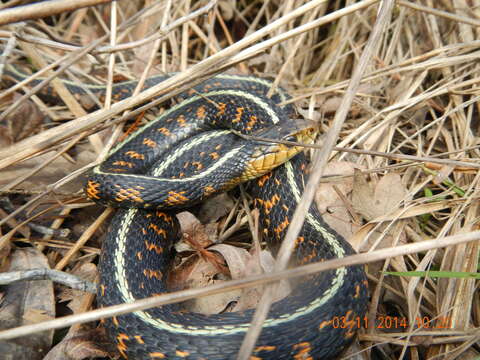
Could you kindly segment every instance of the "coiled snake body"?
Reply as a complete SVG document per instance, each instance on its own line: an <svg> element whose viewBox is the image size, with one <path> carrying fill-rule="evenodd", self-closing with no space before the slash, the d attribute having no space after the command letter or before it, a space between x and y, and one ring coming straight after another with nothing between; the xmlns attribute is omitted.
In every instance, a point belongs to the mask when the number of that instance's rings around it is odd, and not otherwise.
<svg viewBox="0 0 480 360"><path fill-rule="evenodd" d="M277 104L289 97L280 88L270 100L266 95L271 85L268 81L254 77L219 75L195 87L194 91L180 95L181 101L117 146L108 157L89 177L86 187L86 194L95 201L121 208L115 214L104 242L100 264L101 277L97 302L101 306L108 306L167 292L165 280L173 254L172 245L178 238L178 225L174 214L177 209L186 207L218 192L227 190L239 183L263 175L252 182L248 190L259 210L264 237L275 248L284 236L307 179L308 162L301 149L246 140L232 133L231 129L244 133L308 142L311 132L298 130L291 119L291 107L282 108ZM362 266L354 266L323 272L302 280L288 297L273 304L256 345L252 359L333 359L352 341L359 321L365 315L367 300L366 278ZM119 316L105 321L108 331L122 356L133 359L234 359L249 325L253 310L213 315L180 312L177 305L166 305L160 307ZM354 253L349 244L323 221L316 206L312 204L297 242L294 260L301 264L342 257ZM126 97L133 86L131 82L115 85L114 92ZM83 92L76 84L68 83L72 91ZM150 86L166 77L157 77L148 81ZM101 93L101 87L94 87L95 93ZM269 172L293 156L291 160Z"/></svg>

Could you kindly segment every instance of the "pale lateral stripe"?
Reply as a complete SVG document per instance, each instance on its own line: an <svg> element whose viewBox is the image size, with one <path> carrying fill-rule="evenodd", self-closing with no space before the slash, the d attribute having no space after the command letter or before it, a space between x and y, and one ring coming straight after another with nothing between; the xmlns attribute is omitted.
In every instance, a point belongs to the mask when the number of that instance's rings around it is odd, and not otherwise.
<svg viewBox="0 0 480 360"><path fill-rule="evenodd" d="M246 332L250 326L250 323L238 324L233 328L229 325L222 327L208 326L200 328L192 326L184 326L180 324L169 323L157 318L153 318L149 313L142 311L133 312L140 319L153 327L174 333L179 333L193 335L204 335L208 336L223 335ZM330 287L321 296L302 308L298 308L294 313L284 315L278 318L270 318L266 320L264 326L269 327L292 321L298 318L309 314L322 306L336 295L341 287L344 283L344 279L347 272L347 268L340 268L335 271L335 276ZM133 302L135 299L129 289L125 274L125 266L123 258L123 253L125 250L126 236L128 228L136 209L130 209L125 216L121 224L118 237L118 244L116 252L114 256L117 281L118 287L125 302ZM335 252L339 257L343 257L344 253L343 249L337 250L341 246L336 240L334 236L325 229L311 216L307 216L307 220L316 230L329 234L326 238L327 242L332 246ZM297 204L300 199L300 193L294 178L293 169L288 161L285 165L287 169L288 186L294 191L295 197Z"/></svg>
<svg viewBox="0 0 480 360"><path fill-rule="evenodd" d="M204 171L186 178L175 179L154 177L154 175L150 176L136 175L130 174L115 174L115 176L122 177L128 177L147 180L160 182L179 183L186 183L194 181L203 178L212 173L220 167L229 160L238 154L242 149L245 145L242 145L228 152L221 158L211 166ZM99 170L99 168L95 168L95 173L102 175L107 175L110 173L105 173Z"/></svg>
<svg viewBox="0 0 480 360"><path fill-rule="evenodd" d="M335 236L326 229L308 212L306 218L311 225L325 238L334 251L338 258L344 258L345 254L344 250L341 245L337 240ZM300 202L301 196L299 189L295 181L295 176L292 166L290 162L286 162L284 165L287 170L287 176L289 184L289 187L294 195L297 204Z"/></svg>
<svg viewBox="0 0 480 360"><path fill-rule="evenodd" d="M189 141L185 144L177 149L162 162L162 164L153 170L153 176L161 176L164 170L186 152L190 150L195 146L206 141L231 133L231 131L227 130L220 131L208 132L195 138L194 140Z"/></svg>

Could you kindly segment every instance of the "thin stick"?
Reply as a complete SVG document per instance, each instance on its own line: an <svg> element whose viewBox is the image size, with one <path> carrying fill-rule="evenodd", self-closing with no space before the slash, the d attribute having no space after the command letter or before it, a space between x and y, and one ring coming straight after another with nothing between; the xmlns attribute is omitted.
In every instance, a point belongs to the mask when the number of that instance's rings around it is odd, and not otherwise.
<svg viewBox="0 0 480 360"><path fill-rule="evenodd" d="M59 0L55 1L51 1L38 3L30 5L22 6L0 11L0 25L3 25L20 21L40 18L82 8L110 2L112 0L78 0L74 1L68 0Z"/></svg>
<svg viewBox="0 0 480 360"><path fill-rule="evenodd" d="M443 17L451 20L456 22L463 23L476 27L480 27L480 21L474 18L467 17L461 16L448 12L429 7L403 0L397 0L397 4L416 10L432 14L439 17Z"/></svg>
<svg viewBox="0 0 480 360"><path fill-rule="evenodd" d="M33 269L20 271L5 272L0 274L0 285L7 285L23 281L40 280L50 280L69 287L73 289L79 290L91 293L96 293L96 285L93 283L82 279L77 276L60 271L44 268Z"/></svg>
<svg viewBox="0 0 480 360"><path fill-rule="evenodd" d="M59 261L55 267L55 270L62 270L69 262L72 258L85 244L95 232L100 225L108 218L113 211L113 208L106 208L98 218L90 225L86 231L84 231L80 238L76 241L75 245L70 248L65 256Z"/></svg>

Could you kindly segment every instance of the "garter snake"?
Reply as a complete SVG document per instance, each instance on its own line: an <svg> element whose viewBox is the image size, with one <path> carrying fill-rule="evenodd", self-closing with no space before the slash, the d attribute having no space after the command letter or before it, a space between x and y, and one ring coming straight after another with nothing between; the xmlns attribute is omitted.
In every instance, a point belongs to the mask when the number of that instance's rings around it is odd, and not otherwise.
<svg viewBox="0 0 480 360"><path fill-rule="evenodd" d="M268 81L254 77L219 75L195 87L194 91L180 95L181 101L115 147L104 162L95 168L89 177L85 189L88 196L95 201L119 208L114 217L103 246L100 264L101 277L97 301L100 306L112 305L167 292L165 278L173 256L172 246L178 238L178 225L174 212L251 178L249 192L260 212L263 234L274 249L282 240L301 195L308 173L308 161L301 148L244 140L232 133L232 129L243 133L306 142L311 142L312 131L290 120L292 108L277 105L289 96L280 88L270 100L266 95L271 85ZM367 305L367 283L363 268L358 265L326 271L307 278L297 284L290 296L273 304L251 359L333 359L351 343ZM253 310L213 315L181 312L176 304L159 307L106 319L105 325L120 354L128 359L234 359L251 319ZM300 264L342 257L354 253L350 245L324 222L316 206L312 205L299 235L293 261ZM128 95L135 84L127 82L116 84L114 90L120 98ZM74 83L67 82L69 89L77 94L85 91ZM101 96L103 89L94 85L95 93ZM161 81L164 77L155 77L148 85Z"/></svg>

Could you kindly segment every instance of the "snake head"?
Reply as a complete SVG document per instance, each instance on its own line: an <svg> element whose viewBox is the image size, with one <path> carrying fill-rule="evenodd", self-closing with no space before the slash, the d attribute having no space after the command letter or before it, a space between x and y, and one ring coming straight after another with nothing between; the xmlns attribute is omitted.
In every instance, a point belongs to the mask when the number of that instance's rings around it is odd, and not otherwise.
<svg viewBox="0 0 480 360"><path fill-rule="evenodd" d="M249 162L243 174L243 179L252 179L262 175L270 171L286 162L294 156L304 150L304 144L308 145L314 143L318 131L318 127L313 121L288 119L289 121L260 130L253 134L251 137L256 143L255 149L252 154Z"/></svg>

